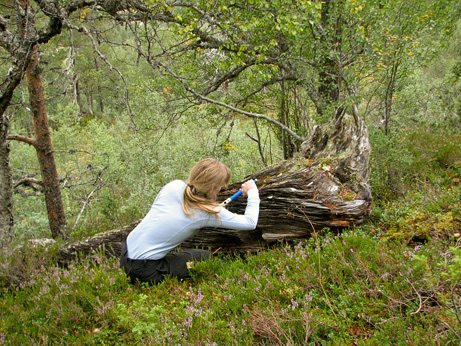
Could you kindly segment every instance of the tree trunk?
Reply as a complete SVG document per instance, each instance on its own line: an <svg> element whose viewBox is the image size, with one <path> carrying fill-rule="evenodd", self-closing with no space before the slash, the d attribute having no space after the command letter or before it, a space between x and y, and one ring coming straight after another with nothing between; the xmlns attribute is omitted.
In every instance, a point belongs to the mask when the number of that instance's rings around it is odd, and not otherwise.
<svg viewBox="0 0 461 346"><path fill-rule="evenodd" d="M66 221L60 188L59 179L54 156L48 122L48 117L45 104L44 90L40 72L38 48L35 44L32 49L32 55L26 71L26 76L28 83L29 94L34 126L35 140L35 146L40 167L49 222L50 227L53 238L62 237L67 239Z"/></svg>
<svg viewBox="0 0 461 346"><path fill-rule="evenodd" d="M76 68L76 49L74 43L72 31L69 31L70 45L70 52L69 57L70 61L69 66L70 72L72 75L72 79L73 91L74 101L77 105L79 109L79 117L82 118L87 114L82 100L80 86L80 80L79 75Z"/></svg>
<svg viewBox="0 0 461 346"><path fill-rule="evenodd" d="M385 95L384 126L385 134L388 135L389 133L389 126L392 109L393 99L395 91L395 85L397 74L399 63L396 61L394 61L390 73L389 79L387 83L386 91Z"/></svg>
<svg viewBox="0 0 461 346"><path fill-rule="evenodd" d="M338 60L341 52L342 30L342 22L341 15L344 5L343 0L326 0L322 3L321 18L322 32L319 67L320 65L318 93L319 97L317 110L320 115L324 115L331 111L331 106L335 106L340 96L340 82Z"/></svg>
<svg viewBox="0 0 461 346"><path fill-rule="evenodd" d="M87 114L82 101L80 88L79 77L75 71L73 71L73 75L72 79L73 79L74 99L79 109L79 117L82 118Z"/></svg>
<svg viewBox="0 0 461 346"><path fill-rule="evenodd" d="M104 113L104 108L103 95L100 84L101 83L97 83L97 89L98 99L99 111L102 113ZM95 67L96 71L98 71L99 73L100 69L99 64L96 56L94 56Z"/></svg>
<svg viewBox="0 0 461 346"><path fill-rule="evenodd" d="M281 94L280 97L280 122L286 126L290 128L290 112L288 104L288 98L286 85L284 79L280 83ZM280 140L283 152L283 156L284 160L292 158L296 149L291 136L282 129L280 129Z"/></svg>
<svg viewBox="0 0 461 346"><path fill-rule="evenodd" d="M223 251L243 251L260 249L279 241L308 237L315 231L319 231L326 227L336 230L361 224L369 213L371 201L369 182L369 160L370 148L366 126L361 119L341 112L337 114L331 123L314 129L312 137L302 144L300 152L293 158L271 166L251 176L258 179L261 202L258 225L255 231L239 231L220 229L201 229L194 237L183 243L182 247L198 247ZM104 233L61 249L59 256L61 262L65 263L73 258L79 253L85 254L94 249L102 247L110 253L117 254L121 243L138 222L124 228ZM229 204L229 210L243 214L246 202L243 197ZM219 198L223 200L237 190L241 182L229 186L227 190L221 192Z"/></svg>
<svg viewBox="0 0 461 346"><path fill-rule="evenodd" d="M9 144L7 139L9 123L9 119L6 113L2 112L0 115L0 249L7 245L12 239L14 222L12 209L13 207L13 198L12 177L9 162Z"/></svg>

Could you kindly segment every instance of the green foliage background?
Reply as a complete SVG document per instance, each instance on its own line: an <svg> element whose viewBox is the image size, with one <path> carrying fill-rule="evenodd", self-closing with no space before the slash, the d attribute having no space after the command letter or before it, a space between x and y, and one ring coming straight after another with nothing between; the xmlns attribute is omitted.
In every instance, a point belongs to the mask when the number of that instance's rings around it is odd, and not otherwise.
<svg viewBox="0 0 461 346"><path fill-rule="evenodd" d="M359 83L362 92L344 101L356 103L368 126L372 145L371 176L373 207L371 218L363 227L335 235L326 230L308 240L251 255L220 257L200 264L189 283L169 279L157 287L131 286L115 261L100 255L60 268L55 265L55 247L47 251L20 247L30 238L50 237L42 194L20 187L14 195L15 239L9 253L2 254L0 269L0 343L15 344L79 343L280 344L458 344L461 333L461 130L461 23L452 26L454 12L445 11L454 1L389 1L381 9L375 1L346 0L344 20L357 20L357 26L346 29L346 53L353 55L356 43L363 44L366 50L344 69L346 81ZM128 29L114 28L106 21L92 18L92 11L80 17L107 31L106 39L119 39L118 45L101 44L100 49L128 81L130 113L127 109L125 85L116 72L100 61L96 64L93 46L80 34L63 34L42 50L50 122L68 222L74 240L131 223L145 214L159 189L171 179L185 179L190 167L199 159L213 155L231 167L235 182L264 167L258 148L250 136L257 137L253 120L213 105L191 102L180 83L153 69L120 41L131 43ZM215 2L226 29L238 28L238 38L247 43L231 53L209 60L204 50L185 53L171 64L188 78L193 87L205 86L212 77L254 59L258 63L244 71L227 89L213 92L213 98L231 103L252 92L254 87L282 74L278 65L262 63L279 49L277 31L285 33L290 50L279 56L291 62L302 78L300 84L288 85L284 95L279 85L269 88L249 99L246 109L279 118L282 99L287 97L292 116L287 125L303 135L308 135L314 124L325 122L329 116L318 114L314 102L307 97L310 83L319 83L319 71L308 62L321 63L325 57L339 53L309 37L309 24L320 21L320 2L302 2L298 10L280 11L285 2L248 1L251 10L245 11L228 1ZM34 150L21 143L11 142L11 163L15 181L24 176L40 177ZM267 123L258 122L263 154L269 164L281 160L284 154L280 131ZM26 86L22 85L15 95L12 133L31 133ZM174 30L161 32L170 41L192 34L200 24L196 13L187 8L173 13L180 22ZM390 70L396 63L398 70L387 133L383 124L383 107ZM72 84L75 77L79 79L82 105L75 103ZM295 102L295 96L308 100L303 105ZM72 63L71 40L77 52ZM201 7L213 6L209 1L198 2ZM273 26L274 13L281 14ZM80 212L89 195L89 204Z"/></svg>

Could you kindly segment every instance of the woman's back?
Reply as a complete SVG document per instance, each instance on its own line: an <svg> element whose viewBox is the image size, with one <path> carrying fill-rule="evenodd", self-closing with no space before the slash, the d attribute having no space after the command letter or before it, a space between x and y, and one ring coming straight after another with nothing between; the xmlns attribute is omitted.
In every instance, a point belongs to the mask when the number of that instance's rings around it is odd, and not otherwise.
<svg viewBox="0 0 461 346"><path fill-rule="evenodd" d="M182 201L184 189L186 185L184 181L180 180L174 180L163 187L157 196L148 213L132 232L127 236L128 253L128 257L132 259L158 259L163 257L171 250L193 234L194 230L200 227L208 216L206 213L198 211L191 216L185 215L182 208Z"/></svg>

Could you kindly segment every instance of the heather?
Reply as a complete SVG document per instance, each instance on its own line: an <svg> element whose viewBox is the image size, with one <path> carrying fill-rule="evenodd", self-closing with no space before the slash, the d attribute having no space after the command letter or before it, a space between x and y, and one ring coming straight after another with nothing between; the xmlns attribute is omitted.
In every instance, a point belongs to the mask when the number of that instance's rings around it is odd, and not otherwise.
<svg viewBox="0 0 461 346"><path fill-rule="evenodd" d="M116 259L107 259L100 255L65 268L51 267L42 269L21 287L3 293L0 301L2 317L0 327L5 344L31 343L74 343L135 344L140 343L161 344L165 343L186 344L304 344L308 343L347 344L351 343L368 344L398 343L433 344L456 344L459 340L459 294L461 253L458 248L436 240L410 247L398 241L384 241L380 233L372 235L364 229L357 229L338 234L317 234L308 240L296 242L244 257L223 256L199 264L194 270L192 280L185 282L169 279L155 287L131 285L120 270Z"/></svg>

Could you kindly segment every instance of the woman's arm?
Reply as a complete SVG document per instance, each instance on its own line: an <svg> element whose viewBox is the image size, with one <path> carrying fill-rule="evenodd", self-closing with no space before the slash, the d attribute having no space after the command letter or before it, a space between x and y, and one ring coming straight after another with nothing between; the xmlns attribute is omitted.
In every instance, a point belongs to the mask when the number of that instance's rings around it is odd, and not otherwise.
<svg viewBox="0 0 461 346"><path fill-rule="evenodd" d="M231 229L240 230L252 230L256 228L258 220L259 214L259 206L260 202L258 190L255 185L248 189L242 185L242 188L248 196L246 209L243 215L233 213L222 207L217 218L213 216L209 218L206 226L213 227L227 228Z"/></svg>

